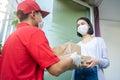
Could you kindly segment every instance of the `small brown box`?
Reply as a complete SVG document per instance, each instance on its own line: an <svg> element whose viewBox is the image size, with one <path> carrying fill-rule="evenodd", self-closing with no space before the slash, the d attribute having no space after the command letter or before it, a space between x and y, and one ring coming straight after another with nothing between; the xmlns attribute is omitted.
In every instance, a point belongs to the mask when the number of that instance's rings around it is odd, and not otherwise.
<svg viewBox="0 0 120 80"><path fill-rule="evenodd" d="M52 49L55 54L61 59L65 59L65 58L70 56L73 52L77 52L78 55L81 55L81 50L80 46L72 42L69 42L65 43L61 45L57 46L53 48ZM73 66L72 64L70 69L74 69L84 67L86 67L88 64L85 62L91 58L88 56L81 56L82 62L81 61L81 66L78 67L74 65Z"/></svg>

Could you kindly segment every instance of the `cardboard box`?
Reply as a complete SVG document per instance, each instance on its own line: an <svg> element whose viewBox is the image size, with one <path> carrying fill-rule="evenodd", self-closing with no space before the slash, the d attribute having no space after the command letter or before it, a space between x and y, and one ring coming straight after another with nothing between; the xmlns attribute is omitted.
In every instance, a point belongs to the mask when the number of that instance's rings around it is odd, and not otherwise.
<svg viewBox="0 0 120 80"><path fill-rule="evenodd" d="M64 59L71 55L73 52L77 52L78 55L81 55L81 50L80 46L72 42L68 42L66 43L65 43L61 45L57 46L53 48L52 49L57 56L61 59ZM81 61L81 66L78 67L74 65L71 65L71 69L73 69L85 67L89 65L89 63L87 63L87 59L88 60L91 58L88 56L81 56L82 62Z"/></svg>
<svg viewBox="0 0 120 80"><path fill-rule="evenodd" d="M56 53L56 55L60 57L61 56L70 55L74 52L77 52L80 56L81 52L80 46L79 46L72 42L68 42L66 43L65 43L61 45L57 46L51 49Z"/></svg>

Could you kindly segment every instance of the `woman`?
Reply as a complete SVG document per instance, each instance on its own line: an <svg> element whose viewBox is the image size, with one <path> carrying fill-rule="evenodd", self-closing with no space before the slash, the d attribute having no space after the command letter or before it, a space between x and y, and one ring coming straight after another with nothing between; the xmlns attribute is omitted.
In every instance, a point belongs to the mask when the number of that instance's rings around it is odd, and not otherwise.
<svg viewBox="0 0 120 80"><path fill-rule="evenodd" d="M78 18L77 23L77 35L80 37L82 37L82 39L78 44L81 48L81 55L88 56L92 57L90 58L92 59L87 62L91 63L85 68L74 70L73 71L73 75L72 79L75 80L105 80L104 73L103 74L103 69L108 67L109 65L109 61L107 53L107 48L105 43L103 39L104 38L99 37L95 37L93 36L94 30L93 32L93 27L89 19L85 17L80 17L82 18Z"/></svg>

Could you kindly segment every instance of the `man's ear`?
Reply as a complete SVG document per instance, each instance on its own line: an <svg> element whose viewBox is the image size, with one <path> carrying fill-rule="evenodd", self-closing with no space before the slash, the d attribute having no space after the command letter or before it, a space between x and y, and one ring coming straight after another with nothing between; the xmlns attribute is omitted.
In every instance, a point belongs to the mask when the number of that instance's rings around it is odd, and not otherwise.
<svg viewBox="0 0 120 80"><path fill-rule="evenodd" d="M33 20L35 17L35 11L32 11L30 15Z"/></svg>

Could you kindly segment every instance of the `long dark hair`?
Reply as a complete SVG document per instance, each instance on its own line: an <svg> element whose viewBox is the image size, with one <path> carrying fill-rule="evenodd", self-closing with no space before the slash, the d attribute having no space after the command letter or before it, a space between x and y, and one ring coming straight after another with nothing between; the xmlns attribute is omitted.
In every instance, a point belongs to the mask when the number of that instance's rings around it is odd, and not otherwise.
<svg viewBox="0 0 120 80"><path fill-rule="evenodd" d="M78 18L76 22L78 22L80 20L85 20L88 24L90 27L87 33L91 35L94 33L93 28L93 26L89 19L85 17L80 17L82 18ZM78 31L77 34L79 37L83 37L82 36ZM77 28L78 30L78 25Z"/></svg>

